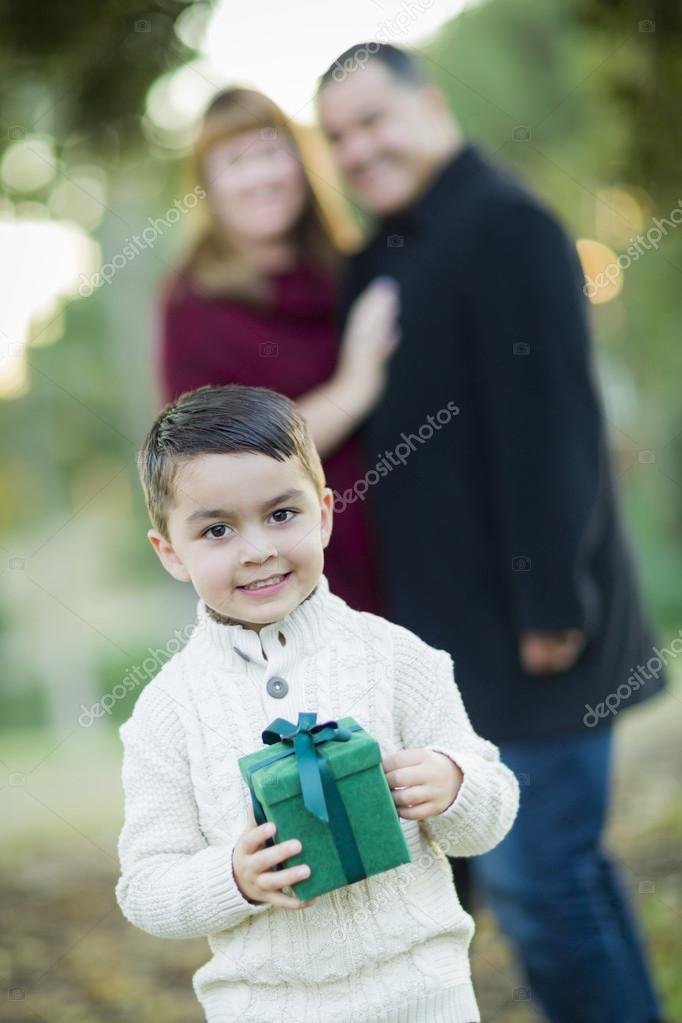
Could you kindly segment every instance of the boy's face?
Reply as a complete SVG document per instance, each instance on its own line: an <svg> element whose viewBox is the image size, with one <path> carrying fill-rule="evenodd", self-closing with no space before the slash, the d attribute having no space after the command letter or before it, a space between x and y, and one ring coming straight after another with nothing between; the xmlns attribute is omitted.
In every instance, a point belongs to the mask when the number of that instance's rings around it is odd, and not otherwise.
<svg viewBox="0 0 682 1023"><path fill-rule="evenodd" d="M147 534L166 570L178 580L191 581L199 597L218 614L257 631L264 625L284 618L313 591L324 568L324 551L331 537L333 492L325 487L321 497L296 458L282 462L263 454L246 452L237 454L209 454L193 457L177 469L175 501L167 519L170 543L154 528ZM277 576L281 578L262 588L251 588L251 584Z"/></svg>

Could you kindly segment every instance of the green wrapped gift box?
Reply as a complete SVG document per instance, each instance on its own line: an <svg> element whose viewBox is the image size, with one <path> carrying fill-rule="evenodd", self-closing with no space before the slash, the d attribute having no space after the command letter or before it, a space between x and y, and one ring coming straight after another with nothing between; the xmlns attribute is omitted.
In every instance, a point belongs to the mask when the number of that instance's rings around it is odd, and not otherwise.
<svg viewBox="0 0 682 1023"><path fill-rule="evenodd" d="M307 863L312 874L292 887L297 898L303 901L412 861L382 766L380 746L352 717L316 724L316 712L299 712L297 726L279 717L261 734L266 747L239 759L240 772L249 789L257 823L272 821L278 826L275 836L266 842L270 846L295 838L301 841L302 851L283 862L282 868Z"/></svg>

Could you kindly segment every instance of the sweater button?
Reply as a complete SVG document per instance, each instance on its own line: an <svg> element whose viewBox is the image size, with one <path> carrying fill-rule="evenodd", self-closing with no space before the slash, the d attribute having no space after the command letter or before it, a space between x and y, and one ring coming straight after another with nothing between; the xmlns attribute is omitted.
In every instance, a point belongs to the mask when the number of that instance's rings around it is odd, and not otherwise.
<svg viewBox="0 0 682 1023"><path fill-rule="evenodd" d="M281 677L277 676L273 676L266 682L266 688L269 695L275 698L281 698L285 697L289 689L288 683Z"/></svg>

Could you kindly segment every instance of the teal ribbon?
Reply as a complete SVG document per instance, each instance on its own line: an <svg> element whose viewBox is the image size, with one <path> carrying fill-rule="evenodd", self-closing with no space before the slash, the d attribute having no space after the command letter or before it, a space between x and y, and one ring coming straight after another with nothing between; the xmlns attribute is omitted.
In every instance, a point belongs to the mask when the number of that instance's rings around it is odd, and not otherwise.
<svg viewBox="0 0 682 1023"><path fill-rule="evenodd" d="M264 824L267 819L262 807L253 790L252 776L256 771L291 755L296 757L303 801L307 810L330 827L347 882L352 883L367 876L353 833L349 818L332 773L325 759L316 748L319 744L329 741L350 741L354 732L362 730L361 726L343 727L333 720L316 724L317 712L299 712L297 725L280 718L274 720L262 733L262 740L267 745L283 742L291 746L250 766L248 770L249 787L257 824ZM270 837L265 845L274 846L274 840Z"/></svg>

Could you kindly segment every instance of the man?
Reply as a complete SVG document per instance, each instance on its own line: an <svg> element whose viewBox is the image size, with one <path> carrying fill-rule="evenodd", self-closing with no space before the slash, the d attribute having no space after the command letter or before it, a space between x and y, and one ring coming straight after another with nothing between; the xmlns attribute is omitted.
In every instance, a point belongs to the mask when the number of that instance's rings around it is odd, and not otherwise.
<svg viewBox="0 0 682 1023"><path fill-rule="evenodd" d="M643 666L654 654L654 637L641 606L636 573L621 519L592 361L581 270L574 247L551 213L516 181L463 141L441 91L427 81L415 58L391 46L366 42L342 54L320 80L319 116L342 174L356 199L378 221L373 239L349 266L348 303L374 276L390 275L400 283L402 338L391 363L386 391L361 430L370 472L348 501L366 496L378 521L389 616L452 654L459 683L475 729L496 743L523 785L520 815L509 836L492 852L471 862L475 877L519 951L532 991L552 1023L652 1023L660 1018L638 938L612 864L602 849L614 711L647 698L664 686L661 659L653 673Z"/></svg>

